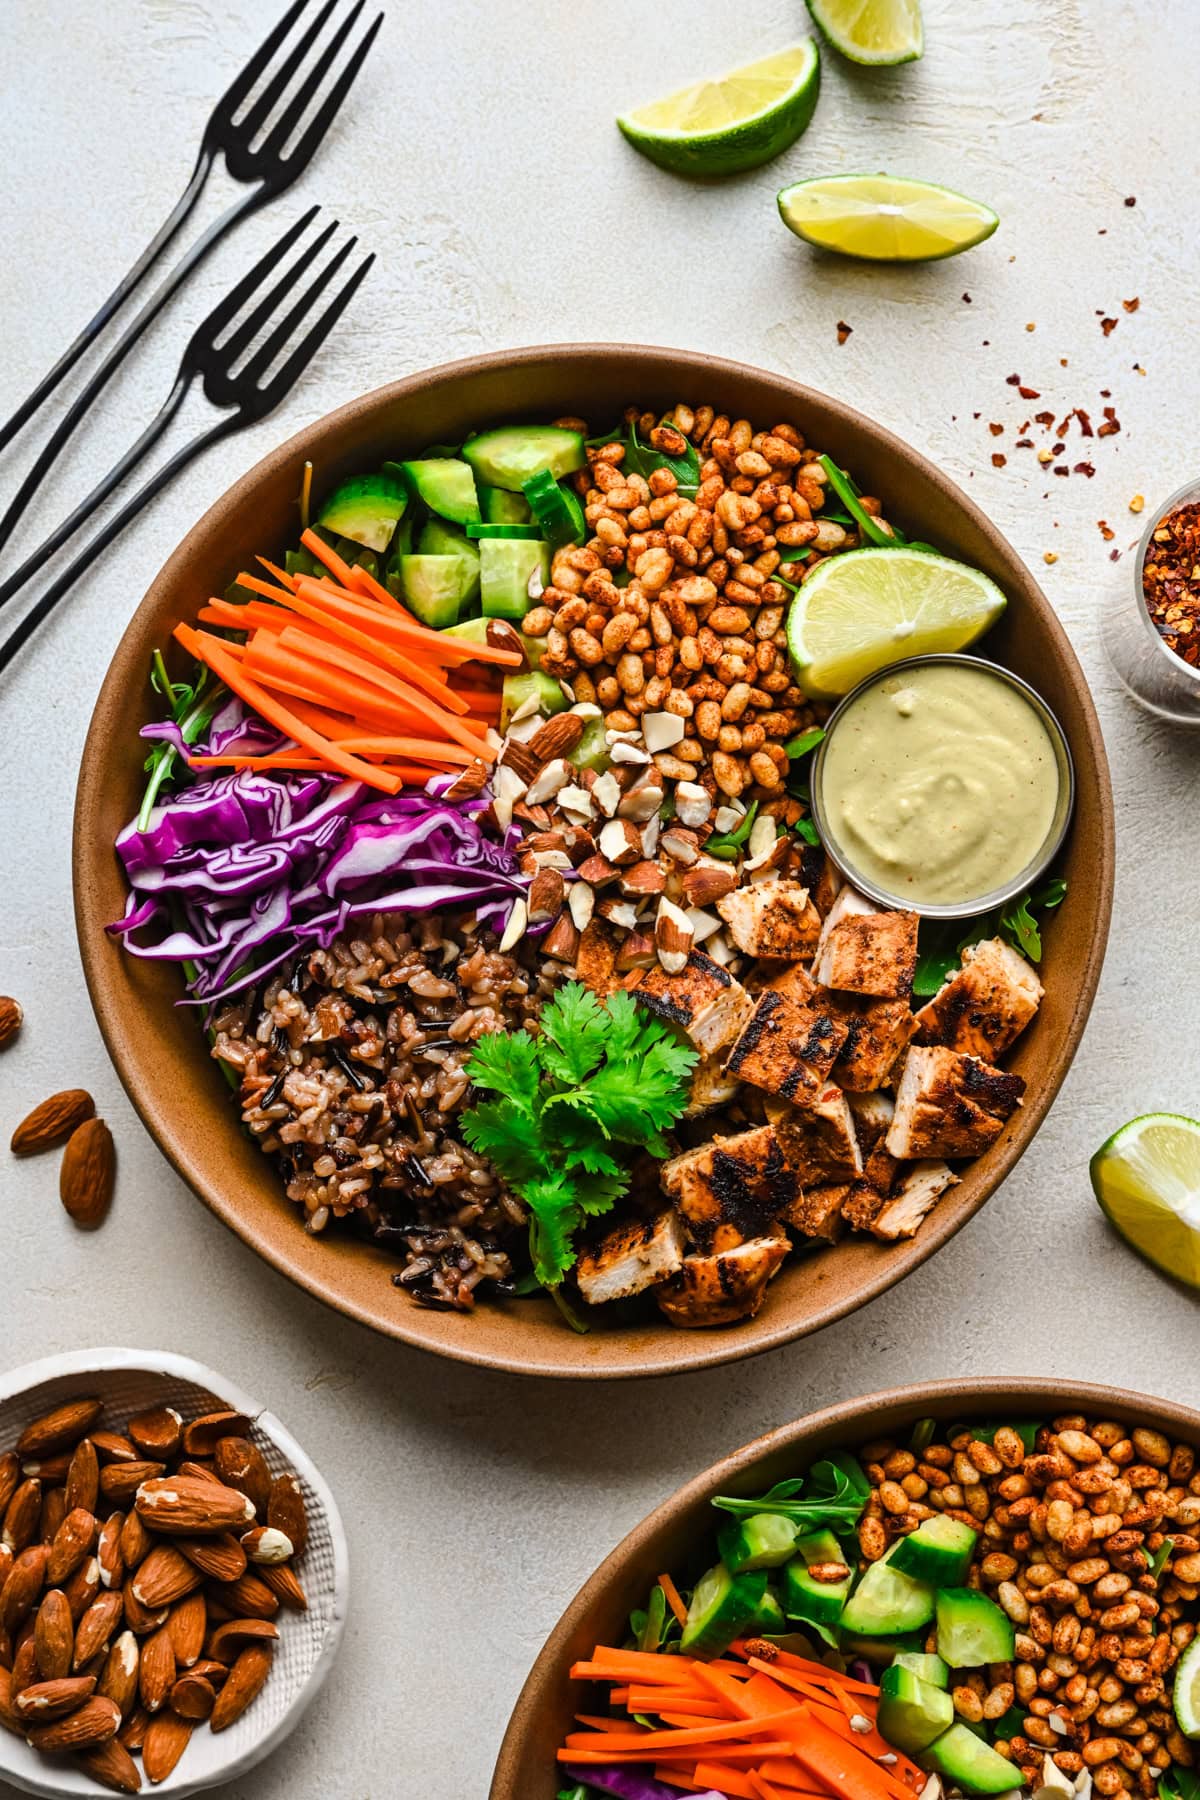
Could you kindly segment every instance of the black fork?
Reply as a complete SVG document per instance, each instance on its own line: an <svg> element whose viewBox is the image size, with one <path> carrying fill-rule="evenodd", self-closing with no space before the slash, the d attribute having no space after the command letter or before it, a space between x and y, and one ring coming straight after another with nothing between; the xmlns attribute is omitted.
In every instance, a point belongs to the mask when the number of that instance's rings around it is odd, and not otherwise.
<svg viewBox="0 0 1200 1800"><path fill-rule="evenodd" d="M335 220L280 273L280 262L297 243L318 209L313 208L292 226L206 318L187 345L171 395L155 420L71 518L78 524L143 456L170 423L195 379L201 379L206 398L226 415L179 449L107 523L45 591L0 648L1 673L45 617L102 552L187 464L215 443L268 415L291 390L335 325L375 260L372 253L361 261L289 351L292 340L313 314L330 283L344 268L358 240L352 237L318 269L317 260L338 227Z"/></svg>
<svg viewBox="0 0 1200 1800"><path fill-rule="evenodd" d="M55 366L0 430L0 450L5 446L79 358L186 221L220 155L236 181L252 184L191 246L123 333L54 431L0 521L0 549L6 544L34 494L83 416L154 319L204 257L242 219L291 185L311 160L349 92L383 22L381 12L366 29L306 126L305 118L361 12L365 0L357 0L305 73L302 66L319 41L337 0L326 0L247 111L239 111L311 0L296 0L216 105L205 130L195 170L183 195L146 252ZM283 110L260 144L254 142L277 107Z"/></svg>

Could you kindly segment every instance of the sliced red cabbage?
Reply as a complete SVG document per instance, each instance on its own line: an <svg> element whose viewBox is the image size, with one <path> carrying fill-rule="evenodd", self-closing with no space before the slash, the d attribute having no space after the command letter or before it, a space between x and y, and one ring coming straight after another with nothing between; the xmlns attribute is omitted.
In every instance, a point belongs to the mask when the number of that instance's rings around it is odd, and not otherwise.
<svg viewBox="0 0 1200 1800"><path fill-rule="evenodd" d="M609 1768L563 1765L562 1771L568 1778L615 1800L727 1800L727 1796L713 1789L695 1790L690 1796L677 1788L670 1788L654 1779L646 1772L636 1767L616 1766Z"/></svg>

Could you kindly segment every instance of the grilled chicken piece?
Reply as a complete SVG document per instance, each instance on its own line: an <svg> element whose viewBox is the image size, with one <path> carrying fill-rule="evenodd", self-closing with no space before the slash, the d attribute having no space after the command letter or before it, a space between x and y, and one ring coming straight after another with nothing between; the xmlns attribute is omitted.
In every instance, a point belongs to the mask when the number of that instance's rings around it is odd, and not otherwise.
<svg viewBox="0 0 1200 1800"><path fill-rule="evenodd" d="M841 1215L846 1224L856 1231L869 1231L880 1214L889 1203L886 1197L865 1178L852 1184L844 1190L845 1196L841 1209Z"/></svg>
<svg viewBox="0 0 1200 1800"><path fill-rule="evenodd" d="M851 888L843 888L822 927L812 971L819 984L835 989L892 999L908 997L916 967L918 916L915 912L881 911Z"/></svg>
<svg viewBox="0 0 1200 1800"><path fill-rule="evenodd" d="M768 991L780 993L784 998L796 1004L803 1005L812 999L818 991L815 983L803 962L778 962L764 961L759 963L747 980L747 986L756 994Z"/></svg>
<svg viewBox="0 0 1200 1800"><path fill-rule="evenodd" d="M895 1194L878 1213L870 1227L875 1236L887 1242L913 1237L926 1216L943 1193L960 1180L941 1160L924 1160L916 1163L904 1175Z"/></svg>
<svg viewBox="0 0 1200 1800"><path fill-rule="evenodd" d="M801 856L800 878L808 886L811 898L823 920L827 916L844 885L844 879L823 848L819 845L805 845Z"/></svg>
<svg viewBox="0 0 1200 1800"><path fill-rule="evenodd" d="M959 970L952 972L934 997L915 1015L921 1043L943 1045L959 1052L994 1059L1006 1050L1035 1015L1044 990L1032 966L1012 947L997 937L966 948Z"/></svg>
<svg viewBox="0 0 1200 1800"><path fill-rule="evenodd" d="M907 1054L896 1096L896 1114L885 1140L888 1151L899 1159L976 1156L991 1145L1020 1104L1025 1087L1023 1078L946 1048L913 1046Z"/></svg>
<svg viewBox="0 0 1200 1800"><path fill-rule="evenodd" d="M808 889L796 881L775 876L738 889L717 899L716 910L725 921L738 948L748 955L779 958L798 958L812 953L821 929L821 918L810 899Z"/></svg>
<svg viewBox="0 0 1200 1800"><path fill-rule="evenodd" d="M806 1188L780 1214L781 1221L805 1237L833 1242L843 1234L843 1203L851 1190L846 1184L831 1184Z"/></svg>
<svg viewBox="0 0 1200 1800"><path fill-rule="evenodd" d="M602 1000L608 998L620 986L621 978L615 967L618 940L616 934L605 921L593 917L583 930L577 955L575 972L579 981L588 987Z"/></svg>
<svg viewBox="0 0 1200 1800"><path fill-rule="evenodd" d="M705 953L693 950L682 972L671 976L660 965L652 966L632 986L634 997L661 1018L683 1029L696 1047L704 1054L714 1053L735 1038L753 1010L753 1001L738 981Z"/></svg>
<svg viewBox="0 0 1200 1800"><path fill-rule="evenodd" d="M782 1136L789 1164L802 1187L849 1181L862 1172L862 1161L853 1120L841 1090L831 1085L825 1088L815 1107L803 1112L781 1098L770 1094L763 1094L764 1110L769 1121Z"/></svg>
<svg viewBox="0 0 1200 1800"><path fill-rule="evenodd" d="M850 1094L848 1098L863 1158L862 1180L884 1198L890 1194L899 1163L887 1150L885 1140L895 1112L892 1096L878 1092Z"/></svg>
<svg viewBox="0 0 1200 1800"><path fill-rule="evenodd" d="M754 1316L762 1304L768 1283L792 1247L785 1235L756 1238L712 1256L687 1256L680 1271L657 1289L656 1298L663 1313L673 1324L683 1327L715 1326Z"/></svg>
<svg viewBox="0 0 1200 1800"><path fill-rule="evenodd" d="M636 1294L678 1272L684 1263L684 1223L674 1209L666 1209L653 1219L627 1221L608 1233L596 1247L581 1254L576 1270L579 1290L588 1304L601 1304Z"/></svg>
<svg viewBox="0 0 1200 1800"><path fill-rule="evenodd" d="M898 1060L917 1032L917 1021L907 1000L841 996L834 1006L835 1013L847 1026L848 1034L832 1073L834 1078L848 1091L865 1092L880 1088L887 1082Z"/></svg>
<svg viewBox="0 0 1200 1800"><path fill-rule="evenodd" d="M696 1118L727 1105L735 1098L741 1085L737 1078L726 1073L723 1067L721 1054L718 1052L703 1056L699 1059L692 1073L688 1103L684 1113L685 1118Z"/></svg>
<svg viewBox="0 0 1200 1800"><path fill-rule="evenodd" d="M661 1188L673 1200L697 1243L706 1251L713 1248L716 1233L733 1228L739 1240L760 1234L796 1196L811 1166L802 1138L785 1126L766 1125L728 1137L717 1137L664 1163L660 1172Z"/></svg>
<svg viewBox="0 0 1200 1800"><path fill-rule="evenodd" d="M762 993L752 1014L725 1061L727 1072L803 1107L816 1104L847 1035L847 1028L825 1007L816 1002L796 1005L776 991Z"/></svg>

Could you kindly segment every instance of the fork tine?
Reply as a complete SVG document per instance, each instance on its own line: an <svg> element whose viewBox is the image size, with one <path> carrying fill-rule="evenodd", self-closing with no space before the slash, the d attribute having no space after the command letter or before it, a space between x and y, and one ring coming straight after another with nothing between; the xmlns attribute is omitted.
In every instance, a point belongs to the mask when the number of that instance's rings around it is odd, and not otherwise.
<svg viewBox="0 0 1200 1800"><path fill-rule="evenodd" d="M320 234L311 246L306 246L254 310L220 346L221 358L227 368L232 368L237 359L271 318L277 306L289 294L295 292L297 281L306 268L310 267L338 228L340 222L334 219Z"/></svg>
<svg viewBox="0 0 1200 1800"><path fill-rule="evenodd" d="M295 330L299 326L329 282L338 272L357 244L357 236L352 236L315 277L247 364L241 373L242 379L255 384L264 376Z"/></svg>
<svg viewBox="0 0 1200 1800"><path fill-rule="evenodd" d="M237 120L238 127L248 143L267 119L319 35L337 1L327 0L313 22L284 61L270 82L244 116Z"/></svg>
<svg viewBox="0 0 1200 1800"><path fill-rule="evenodd" d="M372 252L367 256L342 289L335 297L269 384L264 393L264 398L268 408L273 407L289 391L330 333L372 266L376 255Z"/></svg>
<svg viewBox="0 0 1200 1800"><path fill-rule="evenodd" d="M250 91L295 22L308 4L310 0L295 0L286 13L264 40L214 107L213 118L222 115L231 117Z"/></svg>
<svg viewBox="0 0 1200 1800"><path fill-rule="evenodd" d="M333 88L300 140L286 160L285 166L291 179L295 178L314 154L357 76L383 23L384 15L381 11L360 40L358 47L339 76ZM294 109L291 123L277 144L273 132L271 142L276 149L286 140L293 125L302 115L302 108Z"/></svg>
<svg viewBox="0 0 1200 1800"><path fill-rule="evenodd" d="M309 225L320 209L319 205L313 205L295 221L278 241L211 311L193 335L189 349L210 345L238 313L263 280L272 272Z"/></svg>
<svg viewBox="0 0 1200 1800"><path fill-rule="evenodd" d="M273 127L263 146L264 153L278 155L290 135L294 131L336 57L344 45L362 10L365 0L356 0L312 66L298 90L290 99L286 110Z"/></svg>

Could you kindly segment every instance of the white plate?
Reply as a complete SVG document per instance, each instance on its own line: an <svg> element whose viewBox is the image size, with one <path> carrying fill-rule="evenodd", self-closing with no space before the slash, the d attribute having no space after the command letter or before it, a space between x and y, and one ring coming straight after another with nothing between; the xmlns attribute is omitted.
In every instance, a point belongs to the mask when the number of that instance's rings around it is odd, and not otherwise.
<svg viewBox="0 0 1200 1800"><path fill-rule="evenodd" d="M310 1538L297 1568L309 1601L308 1612L281 1611L276 1620L280 1633L271 1673L262 1691L235 1725L218 1735L199 1725L173 1773L155 1788L143 1777L143 1792L169 1795L178 1800L245 1774L285 1739L314 1698L334 1661L344 1622L348 1588L348 1552L344 1533L333 1495L309 1458L276 1418L222 1376L185 1357L163 1352L110 1348L73 1352L43 1360L0 1377L0 1452L10 1447L28 1422L68 1398L95 1395L105 1403L103 1427L120 1430L130 1415L155 1406L172 1405L187 1419L225 1406L254 1420L252 1435L273 1475L290 1469L300 1480L308 1515ZM69 1762L43 1756L7 1732L0 1732L0 1776L25 1792L58 1800L59 1796L102 1795L110 1791Z"/></svg>

